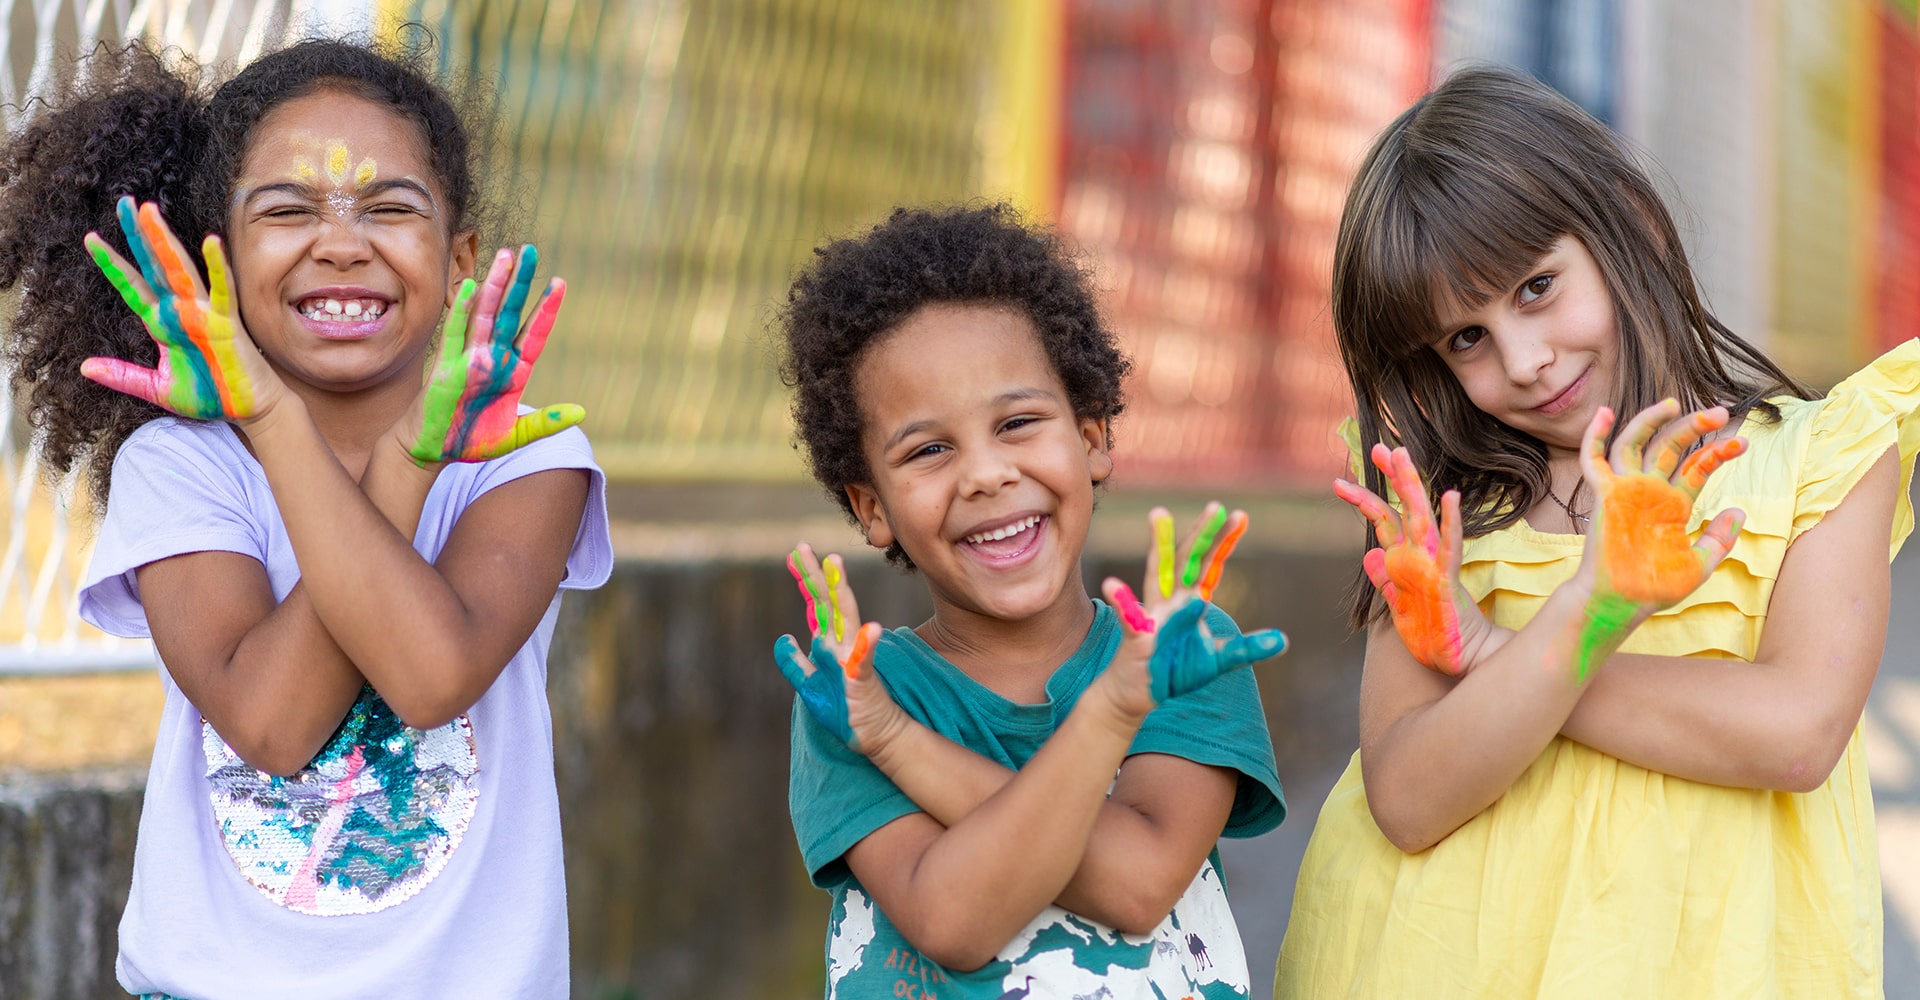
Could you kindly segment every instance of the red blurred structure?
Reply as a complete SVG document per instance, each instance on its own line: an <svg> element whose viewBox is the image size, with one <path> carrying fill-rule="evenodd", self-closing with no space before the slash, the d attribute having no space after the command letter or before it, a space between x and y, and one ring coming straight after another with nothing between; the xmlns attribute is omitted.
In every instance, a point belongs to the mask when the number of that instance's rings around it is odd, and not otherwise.
<svg viewBox="0 0 1920 1000"><path fill-rule="evenodd" d="M1332 246L1345 186L1372 136L1425 88L1429 75L1432 13L1428 0L1214 0L1208 4L1144 0L1076 0L1068 4L1059 219L1099 261L1110 314L1138 364L1118 452L1125 480L1202 486L1301 483L1337 472L1341 458L1330 431L1350 406L1326 314Z"/></svg>

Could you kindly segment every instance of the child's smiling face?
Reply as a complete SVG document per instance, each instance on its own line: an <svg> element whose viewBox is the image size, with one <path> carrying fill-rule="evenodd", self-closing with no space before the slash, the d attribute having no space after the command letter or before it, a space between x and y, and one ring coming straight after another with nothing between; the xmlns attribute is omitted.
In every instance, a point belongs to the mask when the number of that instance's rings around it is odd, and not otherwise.
<svg viewBox="0 0 1920 1000"><path fill-rule="evenodd" d="M858 367L856 388L862 414L862 445L873 482L848 488L856 514L876 548L898 542L926 578L937 606L1013 622L1087 598L1078 567L1093 508L1093 485L1111 473L1104 420L1078 417L1031 321L1015 310L991 305L939 304L920 308L866 351Z"/></svg>
<svg viewBox="0 0 1920 1000"><path fill-rule="evenodd" d="M473 234L452 234L450 214L418 126L382 105L333 89L285 101L257 125L241 167L229 215L229 238L238 295L248 332L278 370L310 385L348 392L401 377L417 384L425 348L462 278L473 273Z"/></svg>

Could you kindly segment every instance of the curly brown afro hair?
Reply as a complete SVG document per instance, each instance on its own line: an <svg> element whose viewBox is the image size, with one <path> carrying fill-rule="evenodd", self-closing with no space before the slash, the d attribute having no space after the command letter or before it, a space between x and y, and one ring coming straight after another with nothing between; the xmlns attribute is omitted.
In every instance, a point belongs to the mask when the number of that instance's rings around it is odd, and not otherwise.
<svg viewBox="0 0 1920 1000"><path fill-rule="evenodd" d="M946 303L999 305L1017 309L1030 320L1078 418L1111 420L1124 409L1123 381L1132 367L1098 312L1089 272L1052 229L1027 224L1013 207L1003 203L976 207L896 209L885 222L865 232L817 247L815 259L795 278L779 323L784 335L783 382L795 390L793 417L814 478L857 525L847 486L873 482L862 444L863 420L855 378L864 353L924 305ZM912 562L896 541L885 553L894 565L911 570Z"/></svg>

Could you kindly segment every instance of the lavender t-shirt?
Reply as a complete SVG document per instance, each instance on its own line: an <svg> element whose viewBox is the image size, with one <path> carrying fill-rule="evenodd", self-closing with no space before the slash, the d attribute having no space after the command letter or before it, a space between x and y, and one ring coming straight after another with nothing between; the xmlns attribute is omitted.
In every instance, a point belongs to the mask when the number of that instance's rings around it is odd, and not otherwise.
<svg viewBox="0 0 1920 1000"><path fill-rule="evenodd" d="M451 723L425 732L402 725L374 690L367 688L333 737L299 775L277 779L242 762L185 697L161 663L165 701L138 833L130 898L119 928L118 982L133 994L164 993L201 1000L260 997L473 996L564 997L568 991L567 923L545 662L560 602L557 592L536 629L479 701ZM146 424L126 441L115 460L110 501L79 602L82 617L114 635L150 635L134 572L147 563L195 551L232 551L263 563L277 601L300 579L295 558L263 471L228 425L164 419ZM585 436L575 428L486 463L449 465L441 472L424 505L414 547L430 561L438 556L462 510L487 490L531 473L558 468L589 469L593 484L560 588L588 589L606 582L612 562L603 480Z"/></svg>

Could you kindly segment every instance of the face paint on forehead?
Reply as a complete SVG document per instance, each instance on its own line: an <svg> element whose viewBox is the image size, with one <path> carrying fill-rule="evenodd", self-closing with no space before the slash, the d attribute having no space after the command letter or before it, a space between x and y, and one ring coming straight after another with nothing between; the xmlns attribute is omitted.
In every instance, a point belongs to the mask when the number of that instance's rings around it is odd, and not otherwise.
<svg viewBox="0 0 1920 1000"><path fill-rule="evenodd" d="M337 215L344 218L351 214L358 202L355 192L373 181L378 173L377 162L370 156L365 156L356 164L352 164L352 156L345 142L337 139L327 140L323 167L327 180L334 186L325 196L327 202ZM296 158L291 174L295 181L318 188L320 172L308 158L301 156Z"/></svg>

